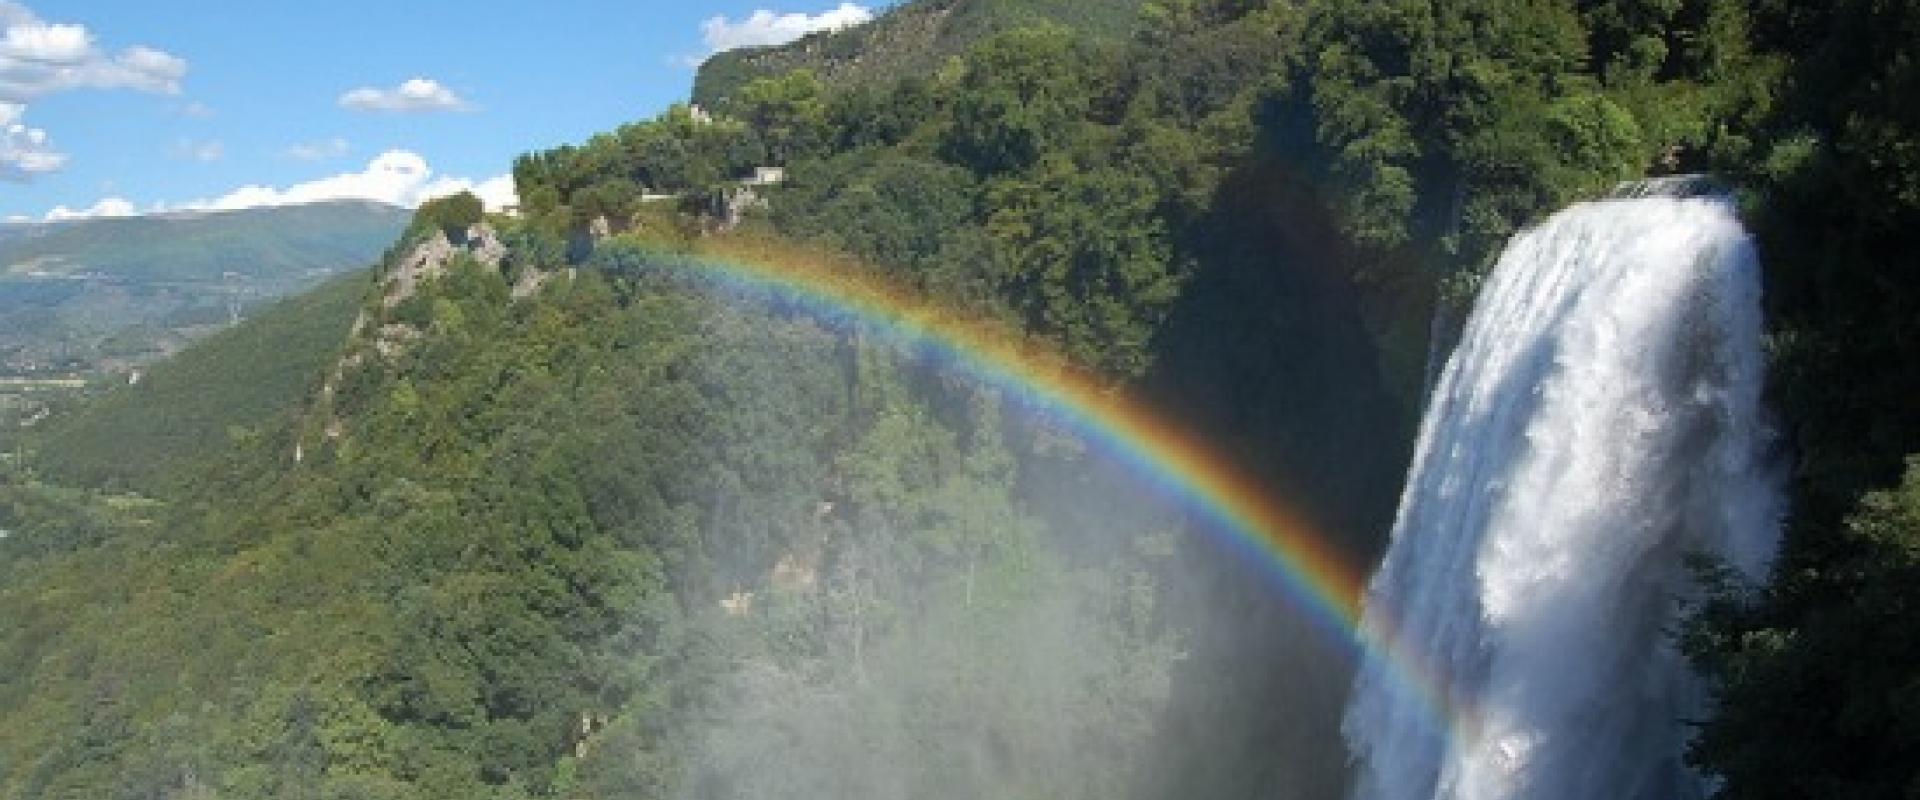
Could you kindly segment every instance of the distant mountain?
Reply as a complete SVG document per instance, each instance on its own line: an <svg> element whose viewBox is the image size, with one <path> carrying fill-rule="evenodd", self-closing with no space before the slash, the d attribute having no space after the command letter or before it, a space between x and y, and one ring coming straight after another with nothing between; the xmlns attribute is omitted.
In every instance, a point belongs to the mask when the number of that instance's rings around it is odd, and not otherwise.
<svg viewBox="0 0 1920 800"><path fill-rule="evenodd" d="M888 82L905 76L933 74L951 56L958 55L980 40L1008 30L1040 23L1059 24L1092 39L1117 39L1131 33L1139 17L1142 0L912 0L895 7L870 23L838 31L813 34L787 45L734 50L715 55L701 66L694 85L693 102L710 107L723 107L735 91L752 80L806 68L816 72L828 86L841 87Z"/></svg>
<svg viewBox="0 0 1920 800"><path fill-rule="evenodd" d="M178 214L0 226L0 280L70 278L93 274L128 282L220 280L229 271L254 280L273 280L370 264L405 226L410 216L406 209L377 203L350 201L223 212Z"/></svg>
<svg viewBox="0 0 1920 800"><path fill-rule="evenodd" d="M122 369L178 349L187 339L226 324L249 307L310 288L328 276L371 265L408 224L408 210L369 202L337 202L214 213L192 213L0 226L0 374L79 373Z"/></svg>

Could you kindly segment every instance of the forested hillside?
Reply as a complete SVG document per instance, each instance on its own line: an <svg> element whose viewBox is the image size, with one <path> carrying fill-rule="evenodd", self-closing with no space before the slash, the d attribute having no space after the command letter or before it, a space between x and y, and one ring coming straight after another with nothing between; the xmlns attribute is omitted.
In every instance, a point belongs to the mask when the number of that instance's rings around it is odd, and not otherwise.
<svg viewBox="0 0 1920 800"><path fill-rule="evenodd" d="M235 442L285 424L284 417L299 408L318 386L322 372L341 345L367 287L367 272L361 269L329 281L311 291L261 309L253 318L214 334L197 345L143 373L138 381L117 386L82 406L51 418L31 437L36 447L25 457L36 468L64 484L152 491L193 474L195 461L222 453Z"/></svg>
<svg viewBox="0 0 1920 800"><path fill-rule="evenodd" d="M0 572L7 663L0 698L10 723L0 735L0 789L10 796L84 796L103 791L222 796L722 796L794 785L800 773L764 771L765 723L803 727L854 708L794 706L793 693L819 691L877 709L913 703L890 732L900 774L806 773L805 781L864 794L906 784L923 796L975 797L994 788L1105 797L1127 782L1129 756L1144 747L1173 652L1155 609L1168 525L1155 512L1108 519L1096 550L1068 547L1015 492L1016 459L997 397L916 366L911 348L857 344L857 332L778 312L772 298L715 296L650 270L661 254L634 243L608 241L573 274L551 270L538 294L515 300L506 272L547 269L454 256L444 277L389 306L396 255L333 384L301 424L247 439L165 503L67 493L20 475L9 485ZM953 724L1009 749L993 774L934 745ZM1009 724L1008 710L1082 708L1056 731ZM1036 677L1020 695L986 680L1012 666ZM849 684L854 667L907 685ZM74 593L77 582L105 578L114 591ZM296 464L290 448L306 429L313 449ZM1074 741L1095 749L1080 755L1056 749ZM444 235L426 224L417 241Z"/></svg>
<svg viewBox="0 0 1920 800"><path fill-rule="evenodd" d="M702 64L692 92L692 103L722 109L737 98L738 91L753 80L778 76L801 68L818 74L830 85L853 87L881 83L907 75L926 77L987 37L1025 27L1050 23L1070 27L1090 39L1121 40L1133 29L1142 5L1141 0L915 0L900 4L872 23L845 30L817 33L786 45L736 50L718 54Z"/></svg>
<svg viewBox="0 0 1920 800"><path fill-rule="evenodd" d="M1378 554L1405 467L1432 333L1444 338L1506 236L1564 204L1642 176L1709 170L1740 190L1768 268L1776 402L1793 464L1794 512L1784 565L1771 587L1726 586L1686 634L1720 701L1691 756L1731 797L1897 797L1914 785L1919 643L1913 634L1920 505L1902 462L1920 449L1914 382L1920 122L1914 115L1916 0L1844 0L1826 5L1728 0L1307 0L1163 0L1115 39L1049 23L986 35L940 68L848 73L816 58L723 78L712 120L683 108L514 163L522 217L484 219L470 197L429 204L377 272L356 329L310 378L319 384L291 420L253 422L210 462L142 498L61 487L30 465L9 464L0 504L0 797L443 798L1075 797L1336 798L1348 779L1338 720L1352 664L1236 553L1215 547L1079 437L869 320L831 314L773 290L706 284L668 267L693 256L804 260L853 271L1052 352L1187 421L1359 561ZM937 7L957 19L992 3L909 4L869 28L809 40L784 55L862 38ZM742 187L757 166L786 166L784 185Z"/></svg>

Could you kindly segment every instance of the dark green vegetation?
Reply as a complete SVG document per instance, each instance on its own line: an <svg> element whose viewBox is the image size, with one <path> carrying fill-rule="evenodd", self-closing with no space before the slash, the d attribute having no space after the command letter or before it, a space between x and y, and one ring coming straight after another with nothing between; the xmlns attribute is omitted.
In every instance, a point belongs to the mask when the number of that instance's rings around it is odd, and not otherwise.
<svg viewBox="0 0 1920 800"><path fill-rule="evenodd" d="M683 109L514 164L526 217L500 224L503 258L461 247L412 294L387 288L416 245L471 220L459 208L430 208L388 260L361 329L297 420L250 422L218 460L153 489L158 501L57 488L14 464L0 502L0 755L0 797L752 797L799 788L812 796L1339 797L1345 780L1337 723L1349 666L1244 563L1185 533L1177 514L1112 499L1142 495L1062 435L908 346L788 300L695 286L659 268L673 249L744 238L844 250L941 303L1003 322L1189 419L1360 559L1381 546L1410 439L1430 313L1465 299L1507 234L1567 203L1643 175L1710 169L1745 187L1769 268L1777 406L1791 439L1796 509L1780 577L1768 587L1726 586L1687 634L1722 701L1693 755L1730 797L1900 797L1916 784L1920 500L1901 464L1916 451L1917 232L1916 0L1848 0L1826 5L1726 0L1194 0L1148 5L1120 38L1043 25L985 36L937 68L846 73L822 59L760 81L713 66L713 121ZM789 169L732 233L716 234L753 166ZM795 47L918 48L898 20ZM952 20L1000 5L953 2Z"/></svg>
<svg viewBox="0 0 1920 800"><path fill-rule="evenodd" d="M1701 764L1727 777L1726 798L1910 798L1920 787L1920 632L1913 615L1920 606L1920 360L1920 105L1920 63L1913 44L1920 35L1920 3L1912 0L1844 0L1829 4L1768 3L1754 16L1759 40L1768 49L1793 54L1753 137L1757 158L1729 165L1755 192L1754 220L1768 269L1776 402L1795 458L1792 489L1795 506L1783 559L1773 583L1757 592L1731 586L1707 612L1690 642L1699 660L1720 683L1721 715L1707 726L1695 752Z"/></svg>
<svg viewBox="0 0 1920 800"><path fill-rule="evenodd" d="M484 206L481 200L470 192L463 192L427 201L421 205L415 214L411 228L415 230L437 230L452 240L462 240L471 227L484 221Z"/></svg>

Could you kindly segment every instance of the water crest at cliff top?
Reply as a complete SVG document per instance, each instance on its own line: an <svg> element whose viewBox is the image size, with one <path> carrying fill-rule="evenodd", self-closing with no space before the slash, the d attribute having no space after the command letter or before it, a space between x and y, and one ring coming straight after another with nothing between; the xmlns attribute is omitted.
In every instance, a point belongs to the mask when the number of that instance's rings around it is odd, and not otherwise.
<svg viewBox="0 0 1920 800"><path fill-rule="evenodd" d="M1614 199L1577 205L1514 238L1492 273L1431 398L1386 560L1369 587L1365 627L1421 685L1407 686L1386 663L1368 666L1357 679L1344 728L1360 768L1356 797L1365 800L1624 800L1699 797L1704 785L1682 762L1689 720L1700 715L1701 689L1670 639L1690 583L1685 557L1694 552L1715 555L1751 578L1765 573L1776 545L1780 503L1760 407L1763 374L1758 269L1754 249L1728 201L1671 181L1630 187Z"/></svg>

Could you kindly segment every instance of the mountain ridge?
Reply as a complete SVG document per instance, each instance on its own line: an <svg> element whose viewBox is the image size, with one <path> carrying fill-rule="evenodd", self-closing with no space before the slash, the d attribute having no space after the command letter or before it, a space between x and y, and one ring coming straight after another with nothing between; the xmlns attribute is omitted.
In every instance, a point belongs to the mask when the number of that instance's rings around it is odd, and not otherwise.
<svg viewBox="0 0 1920 800"><path fill-rule="evenodd" d="M123 276L151 275L176 279L217 278L233 266L249 274L260 275L336 264L333 253L354 251L363 265L406 226L409 210L371 201L349 200L296 205L217 211L179 211L137 216L6 224L0 237L0 274L20 275L19 265L49 258ZM230 248L217 254L193 252L217 246ZM157 242L148 237L164 233L173 240Z"/></svg>
<svg viewBox="0 0 1920 800"><path fill-rule="evenodd" d="M915 0L893 7L869 22L839 30L816 32L789 44L738 49L717 54L699 66L691 101L706 107L725 107L739 88L758 78L766 78L801 69L814 71L828 86L843 88L890 83L904 77L929 77L951 58L994 35L1039 23L1066 26L1088 40L1120 40L1133 31L1144 3L1140 0Z"/></svg>

